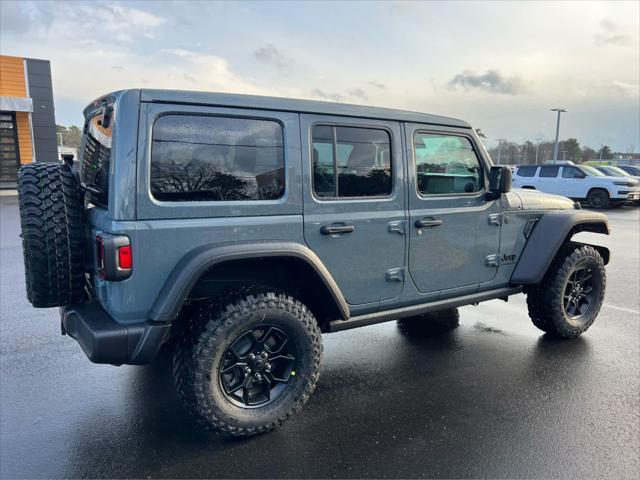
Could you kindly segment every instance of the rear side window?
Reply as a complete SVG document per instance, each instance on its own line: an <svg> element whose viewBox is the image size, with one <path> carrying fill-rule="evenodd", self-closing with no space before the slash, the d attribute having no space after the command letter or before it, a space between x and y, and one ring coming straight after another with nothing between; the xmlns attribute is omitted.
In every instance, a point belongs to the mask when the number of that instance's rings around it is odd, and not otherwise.
<svg viewBox="0 0 640 480"><path fill-rule="evenodd" d="M537 167L535 166L520 166L517 171L517 175L521 177L534 177L536 172Z"/></svg>
<svg viewBox="0 0 640 480"><path fill-rule="evenodd" d="M284 151L283 129L277 121L215 116L181 115L165 115L157 119L153 127L151 159L151 192L154 198L163 201L219 201L242 200L276 200L284 196L285 186Z"/></svg>
<svg viewBox="0 0 640 480"><path fill-rule="evenodd" d="M390 136L386 130L370 128L363 128L321 125L315 125L312 131L313 190L316 196L322 198L348 198L389 196L392 190L391 167Z"/></svg>
<svg viewBox="0 0 640 480"><path fill-rule="evenodd" d="M107 207L108 203L109 189L109 179L110 163L112 140L113 110L111 110L111 118L107 123L107 129L103 125L104 115L97 115L88 120L85 129L86 131L80 171L81 175L81 180L86 188L88 200L95 205L102 207Z"/></svg>
<svg viewBox="0 0 640 480"><path fill-rule="evenodd" d="M462 136L416 132L414 139L414 147L417 177L417 186L419 193L423 195L444 194L458 194L478 192L483 188L481 165L469 139Z"/></svg>
<svg viewBox="0 0 640 480"><path fill-rule="evenodd" d="M544 166L540 167L539 177L554 178L558 176L559 171L559 167L557 166Z"/></svg>

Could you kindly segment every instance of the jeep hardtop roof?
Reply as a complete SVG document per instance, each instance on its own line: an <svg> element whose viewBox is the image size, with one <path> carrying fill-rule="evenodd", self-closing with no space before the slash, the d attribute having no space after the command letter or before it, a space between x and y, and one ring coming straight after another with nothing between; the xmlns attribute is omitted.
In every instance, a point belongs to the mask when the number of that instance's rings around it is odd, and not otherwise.
<svg viewBox="0 0 640 480"><path fill-rule="evenodd" d="M470 124L462 120L448 117L394 109L320 101L264 96L210 92L150 89L139 89L140 102L149 102L241 108L285 111L378 119L431 124L456 127L471 128ZM116 96L137 90L122 90L104 96ZM100 98L91 104L96 105Z"/></svg>

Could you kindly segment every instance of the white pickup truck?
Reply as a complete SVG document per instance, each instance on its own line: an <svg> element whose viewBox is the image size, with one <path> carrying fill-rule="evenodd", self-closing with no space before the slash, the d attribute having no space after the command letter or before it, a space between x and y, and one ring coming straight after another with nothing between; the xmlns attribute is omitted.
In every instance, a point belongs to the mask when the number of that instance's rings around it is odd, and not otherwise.
<svg viewBox="0 0 640 480"><path fill-rule="evenodd" d="M640 201L640 181L629 176L625 177L617 177L607 176L590 166L566 164L546 164L541 166L533 165L522 165L517 167L513 179L513 186L518 188L533 189L548 193L556 194L578 200L585 200L591 208L602 208L612 205L620 205L624 203Z"/></svg>

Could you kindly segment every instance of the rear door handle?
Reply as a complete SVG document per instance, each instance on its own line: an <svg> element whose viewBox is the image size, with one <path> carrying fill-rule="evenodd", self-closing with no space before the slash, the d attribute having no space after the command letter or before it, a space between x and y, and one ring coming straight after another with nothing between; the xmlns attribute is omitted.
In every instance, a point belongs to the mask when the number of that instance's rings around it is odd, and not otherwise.
<svg viewBox="0 0 640 480"><path fill-rule="evenodd" d="M355 225L330 225L328 226L322 226L320 230L321 234L326 235L341 234L350 233L355 230Z"/></svg>
<svg viewBox="0 0 640 480"><path fill-rule="evenodd" d="M416 220L415 225L416 228L434 228L442 225L443 223L442 219L437 219L433 217L425 217L425 218L418 220Z"/></svg>

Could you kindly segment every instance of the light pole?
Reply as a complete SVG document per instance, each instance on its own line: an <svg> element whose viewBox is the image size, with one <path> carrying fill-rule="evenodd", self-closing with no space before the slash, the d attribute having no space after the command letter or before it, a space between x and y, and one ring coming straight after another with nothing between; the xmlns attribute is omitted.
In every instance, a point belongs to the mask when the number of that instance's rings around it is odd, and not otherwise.
<svg viewBox="0 0 640 480"><path fill-rule="evenodd" d="M536 142L536 146L535 161L536 166L538 163L538 152L540 144L541 139L542 138L539 137L535 138Z"/></svg>
<svg viewBox="0 0 640 480"><path fill-rule="evenodd" d="M554 108L550 110L553 111L557 112L557 119L556 134L554 147L553 154L553 161L557 163L558 157L558 147L559 137L560 117L561 113L566 112L566 110L561 108Z"/></svg>

